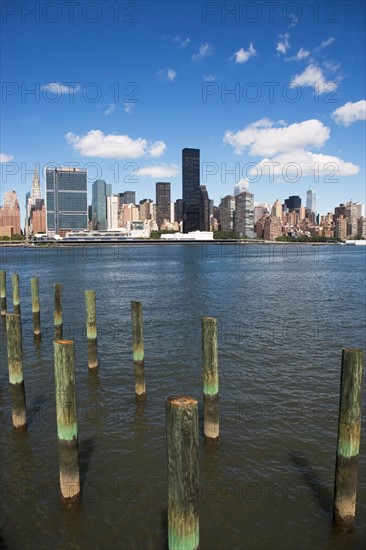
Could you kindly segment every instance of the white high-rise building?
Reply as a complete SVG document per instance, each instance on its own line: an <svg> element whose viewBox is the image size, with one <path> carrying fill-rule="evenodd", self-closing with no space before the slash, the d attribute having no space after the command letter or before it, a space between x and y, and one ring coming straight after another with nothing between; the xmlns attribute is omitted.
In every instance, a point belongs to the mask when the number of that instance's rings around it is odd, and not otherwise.
<svg viewBox="0 0 366 550"><path fill-rule="evenodd" d="M234 187L234 196L236 196L243 192L248 191L249 189L249 181L245 178L244 178L238 182Z"/></svg>
<svg viewBox="0 0 366 550"><path fill-rule="evenodd" d="M118 215L119 197L115 195L110 195L112 196L107 196L107 226L108 230L117 230L118 228Z"/></svg>

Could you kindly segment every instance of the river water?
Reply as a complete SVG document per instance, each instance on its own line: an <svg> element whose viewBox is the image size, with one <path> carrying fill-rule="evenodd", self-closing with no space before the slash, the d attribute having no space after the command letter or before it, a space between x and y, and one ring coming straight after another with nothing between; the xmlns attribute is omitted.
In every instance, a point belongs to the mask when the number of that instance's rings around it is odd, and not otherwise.
<svg viewBox="0 0 366 550"><path fill-rule="evenodd" d="M10 550L37 549L167 549L166 500L165 398L170 395L190 395L199 399L200 443L200 550L253 549L357 549L365 543L366 511L365 443L361 442L355 531L349 536L337 534L331 523L342 346L365 348L365 247L292 245L255 246L207 244L131 245L42 249L18 247L0 247L1 268L7 271L9 310L11 299L11 273L20 273L25 383L29 425L26 433L15 433L12 428L7 369L4 320L1 324L0 403L1 409L1 547ZM53 284L63 283L64 337L75 339L80 466L82 485L81 505L66 510L59 503L57 438L54 399L53 340ZM217 316L219 327L220 413L220 449L206 449L203 440L201 357L201 316ZM136 405L134 394L130 300L143 302L147 403ZM95 289L97 296L98 348L100 364L98 374L87 372L84 290ZM30 279L33 275L39 277L43 338L39 345L32 339ZM364 402L362 433L366 431Z"/></svg>

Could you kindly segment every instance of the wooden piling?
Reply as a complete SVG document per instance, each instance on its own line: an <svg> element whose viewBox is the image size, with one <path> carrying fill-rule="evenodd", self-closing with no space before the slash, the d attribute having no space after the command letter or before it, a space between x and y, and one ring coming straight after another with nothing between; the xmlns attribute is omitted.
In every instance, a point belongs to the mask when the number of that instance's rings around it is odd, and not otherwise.
<svg viewBox="0 0 366 550"><path fill-rule="evenodd" d="M204 431L205 439L210 442L218 442L219 434L219 388L218 365L218 342L217 319L212 317L202 317L202 355L203 377L204 422Z"/></svg>
<svg viewBox="0 0 366 550"><path fill-rule="evenodd" d="M359 453L361 426L362 389L364 362L364 352L359 349L342 349L342 363L338 431L335 476L333 518L336 525L344 532L352 532L354 523L356 504L358 460Z"/></svg>
<svg viewBox="0 0 366 550"><path fill-rule="evenodd" d="M54 342L54 361L56 396L57 431L58 435L59 463L61 499L64 503L70 503L77 502L80 498L80 482L78 458L78 441L77 418L75 377L75 354L74 341L70 340L58 340Z"/></svg>
<svg viewBox="0 0 366 550"><path fill-rule="evenodd" d="M133 356L135 380L135 390L136 400L141 401L146 399L145 371L144 366L144 344L143 329L142 306L141 302L133 301L131 303L132 324L133 332Z"/></svg>
<svg viewBox="0 0 366 550"><path fill-rule="evenodd" d="M170 397L166 399L167 456L168 482L168 540L169 550L196 550L199 545L199 522L198 509L199 475L198 461L199 455L198 424L198 401L186 395L181 397Z"/></svg>
<svg viewBox="0 0 366 550"><path fill-rule="evenodd" d="M0 300L1 316L5 316L6 314L7 307L6 298L6 271L2 270L0 272Z"/></svg>
<svg viewBox="0 0 366 550"><path fill-rule="evenodd" d="M94 369L98 367L97 339L96 307L96 295L95 291L91 290L85 290L86 312L86 324L87 338L88 360L88 365L89 369Z"/></svg>
<svg viewBox="0 0 366 550"><path fill-rule="evenodd" d="M31 277L31 292L32 306L33 326L34 338L41 338L41 324L40 313L39 290L39 279L35 277Z"/></svg>
<svg viewBox="0 0 366 550"><path fill-rule="evenodd" d="M9 373L10 391L12 406L12 419L14 428L25 428L27 423L26 412L26 404L24 382L23 376L22 351L21 320L20 315L7 313L6 316L7 343L8 369Z"/></svg>
<svg viewBox="0 0 366 550"><path fill-rule="evenodd" d="M54 288L54 340L62 339L63 333L62 305L62 284L58 283L55 283Z"/></svg>
<svg viewBox="0 0 366 550"><path fill-rule="evenodd" d="M19 315L21 314L20 307L20 301L19 280L19 275L13 272L12 276L12 280L13 300L13 310L14 314L18 314Z"/></svg>

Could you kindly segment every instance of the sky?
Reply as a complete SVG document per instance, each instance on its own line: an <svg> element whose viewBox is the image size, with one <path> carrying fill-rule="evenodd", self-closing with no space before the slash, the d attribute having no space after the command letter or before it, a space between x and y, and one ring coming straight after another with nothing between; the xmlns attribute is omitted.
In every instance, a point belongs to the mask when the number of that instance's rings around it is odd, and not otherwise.
<svg viewBox="0 0 366 550"><path fill-rule="evenodd" d="M92 182L100 178L111 184L113 193L135 190L137 202L145 197L155 199L155 182L160 181L172 182L172 201L182 197L181 156L184 147L200 148L201 180L216 206L224 195L232 194L237 181L247 179L256 203L282 201L290 195L300 195L305 205L307 188L316 190L318 212L325 214L348 200L365 202L365 5L364 1L306 2L161 2L119 1L75 2L5 1L1 3L1 75L2 79L0 152L1 166L1 202L5 191L16 190L24 217L25 193L30 190L35 163L39 167L44 197L44 167L49 166L72 166L88 169L88 200L90 204Z"/></svg>

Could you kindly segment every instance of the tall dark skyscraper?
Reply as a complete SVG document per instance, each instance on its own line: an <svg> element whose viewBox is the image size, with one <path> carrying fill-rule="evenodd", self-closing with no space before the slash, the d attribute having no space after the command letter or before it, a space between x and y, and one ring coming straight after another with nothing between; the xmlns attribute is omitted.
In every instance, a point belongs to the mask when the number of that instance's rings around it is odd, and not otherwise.
<svg viewBox="0 0 366 550"><path fill-rule="evenodd" d="M46 192L47 232L58 234L63 237L67 231L72 230L87 229L88 208L87 203L87 170L78 168L63 167L46 169Z"/></svg>
<svg viewBox="0 0 366 550"><path fill-rule="evenodd" d="M171 190L171 184L166 182L156 182L156 220L159 230L165 219L170 223L171 216L170 212Z"/></svg>
<svg viewBox="0 0 366 550"><path fill-rule="evenodd" d="M298 214L300 212L301 202L301 198L298 196L290 196L289 198L285 200L285 204L289 211L295 210Z"/></svg>
<svg viewBox="0 0 366 550"><path fill-rule="evenodd" d="M135 191L126 191L122 193L120 193L118 194L119 198L119 203L120 207L124 204L135 204L136 202L136 195Z"/></svg>
<svg viewBox="0 0 366 550"><path fill-rule="evenodd" d="M183 207L183 234L192 231L200 230L200 149L194 149L186 148L182 150L182 185Z"/></svg>
<svg viewBox="0 0 366 550"><path fill-rule="evenodd" d="M205 185L201 185L200 188L200 231L210 231L210 202L207 190Z"/></svg>

